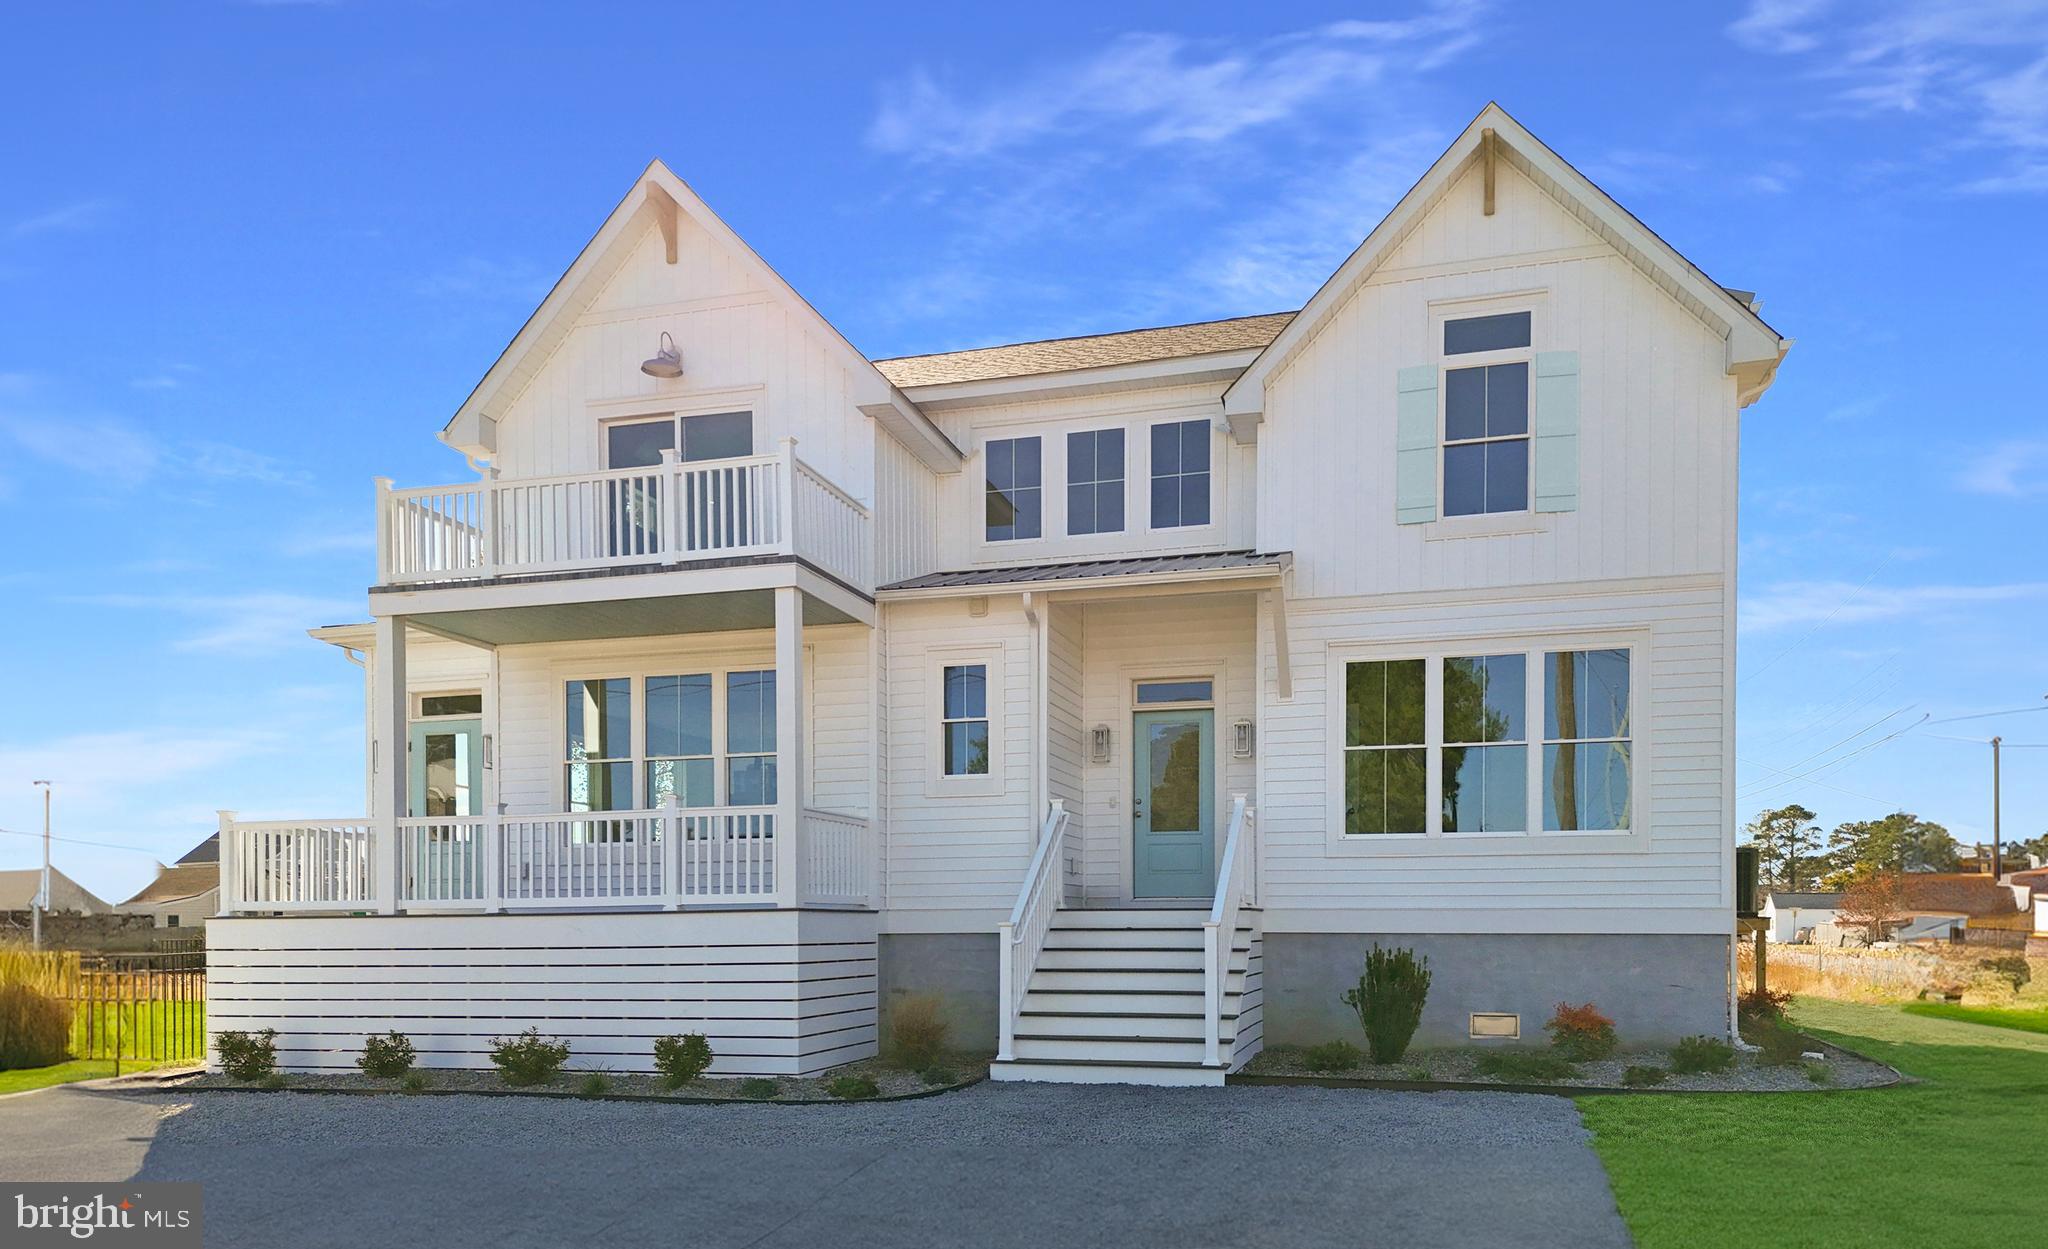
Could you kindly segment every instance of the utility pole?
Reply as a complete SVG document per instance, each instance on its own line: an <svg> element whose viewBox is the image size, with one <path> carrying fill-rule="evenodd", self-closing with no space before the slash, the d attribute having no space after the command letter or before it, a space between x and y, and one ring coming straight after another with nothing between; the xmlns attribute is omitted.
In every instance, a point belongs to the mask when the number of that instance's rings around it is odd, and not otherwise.
<svg viewBox="0 0 2048 1249"><path fill-rule="evenodd" d="M1992 752L1993 808L1992 817L1993 842L1992 851L1992 878L1994 882L2000 879L2002 867L2000 816L2001 801L2000 784L2000 760L2001 736L1994 736L1990 741Z"/></svg>
<svg viewBox="0 0 2048 1249"><path fill-rule="evenodd" d="M32 946L39 950L42 945L42 924L44 912L48 909L50 898L51 791L51 782L47 780L36 780L31 783L43 789L44 804L42 860L40 885L32 915Z"/></svg>

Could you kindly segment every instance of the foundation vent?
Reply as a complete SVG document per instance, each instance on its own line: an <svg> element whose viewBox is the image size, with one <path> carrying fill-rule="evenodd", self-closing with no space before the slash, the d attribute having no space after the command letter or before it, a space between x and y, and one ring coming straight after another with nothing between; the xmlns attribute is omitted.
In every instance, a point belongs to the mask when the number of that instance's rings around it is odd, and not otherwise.
<svg viewBox="0 0 2048 1249"><path fill-rule="evenodd" d="M1506 1013L1471 1013L1470 1018L1470 1037L1476 1039L1488 1038L1499 1039L1520 1039L1520 1022L1518 1014Z"/></svg>

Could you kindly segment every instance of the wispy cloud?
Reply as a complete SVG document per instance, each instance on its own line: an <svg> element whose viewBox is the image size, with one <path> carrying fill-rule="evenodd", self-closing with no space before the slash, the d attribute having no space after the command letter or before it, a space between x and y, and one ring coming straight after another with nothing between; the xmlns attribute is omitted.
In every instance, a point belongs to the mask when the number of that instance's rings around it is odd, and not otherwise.
<svg viewBox="0 0 2048 1249"><path fill-rule="evenodd" d="M2023 582L1981 585L1933 585L1890 587L1828 580L1780 583L1747 593L1740 604L1740 623L1745 631L1761 633L1801 626L1848 625L1928 615L1988 604L2048 598L2048 582Z"/></svg>
<svg viewBox="0 0 2048 1249"><path fill-rule="evenodd" d="M110 217L113 206L111 199L89 198L68 203L12 222L5 230L10 238L18 239L41 235L89 230L102 224Z"/></svg>
<svg viewBox="0 0 2048 1249"><path fill-rule="evenodd" d="M43 380L24 374L0 375L0 447L11 442L18 452L91 477L108 487L133 488L159 480L179 485L240 481L272 486L303 487L312 481L310 472L265 454L214 440L166 440L124 417L77 409L60 394L51 394Z"/></svg>
<svg viewBox="0 0 2048 1249"><path fill-rule="evenodd" d="M545 293L552 277L539 267L525 262L496 260L472 256L456 260L412 283L413 293L430 298L509 300L536 302Z"/></svg>
<svg viewBox="0 0 2048 1249"><path fill-rule="evenodd" d="M288 593L201 594L185 593L147 594L124 593L78 597L73 602L199 621L199 628L173 640L172 649L185 652L234 653L275 650L307 643L306 630L315 625L359 618L364 611L360 602Z"/></svg>
<svg viewBox="0 0 2048 1249"><path fill-rule="evenodd" d="M1995 496L2016 497L2048 493L2048 439L2017 439L2002 442L1971 460L1958 475L1957 484L1968 492Z"/></svg>
<svg viewBox="0 0 2048 1249"><path fill-rule="evenodd" d="M375 549L375 534L360 520L339 522L332 530L303 532L286 537L277 544L280 553L295 558L340 554L351 555L369 553Z"/></svg>

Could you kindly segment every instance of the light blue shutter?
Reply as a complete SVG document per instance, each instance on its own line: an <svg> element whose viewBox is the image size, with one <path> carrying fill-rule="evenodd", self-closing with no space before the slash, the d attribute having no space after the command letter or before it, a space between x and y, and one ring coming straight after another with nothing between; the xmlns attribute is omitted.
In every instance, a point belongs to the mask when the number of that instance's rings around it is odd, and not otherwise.
<svg viewBox="0 0 2048 1249"><path fill-rule="evenodd" d="M1436 494L1438 447L1438 371L1434 364L1401 368L1397 375L1397 418L1395 463L1396 519L1401 524L1429 522L1437 518Z"/></svg>
<svg viewBox="0 0 2048 1249"><path fill-rule="evenodd" d="M1576 510L1579 478L1578 428L1579 424L1579 373L1578 352L1539 352L1535 358L1534 480L1535 484L1534 511L1559 512Z"/></svg>

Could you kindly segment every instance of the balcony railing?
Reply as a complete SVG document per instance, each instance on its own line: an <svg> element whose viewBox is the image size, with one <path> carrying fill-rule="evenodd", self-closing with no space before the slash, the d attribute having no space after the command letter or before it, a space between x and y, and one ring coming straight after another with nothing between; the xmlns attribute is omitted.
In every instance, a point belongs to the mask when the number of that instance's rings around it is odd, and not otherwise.
<svg viewBox="0 0 2048 1249"><path fill-rule="evenodd" d="M670 450L659 466L399 490L378 479L378 581L383 584L433 582L761 555L797 556L862 591L872 590L872 554L868 509L794 454L794 441L786 439L775 454L700 462L679 462Z"/></svg>
<svg viewBox="0 0 2048 1249"><path fill-rule="evenodd" d="M248 821L222 815L223 913L340 913L363 911L677 909L738 904L870 907L876 851L867 819L806 808L800 814L793 888L780 889L777 874L778 809L768 807L668 808L640 811L430 818Z"/></svg>

